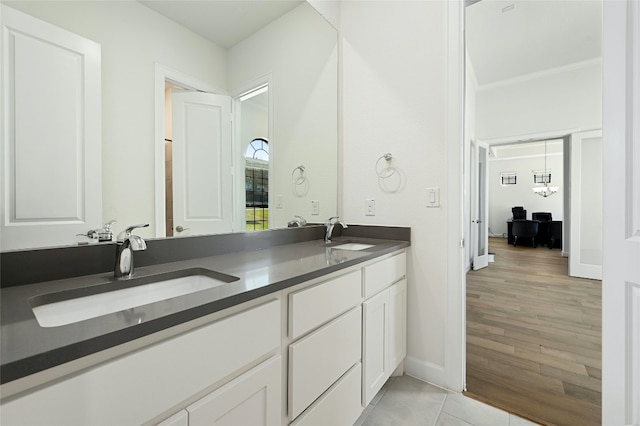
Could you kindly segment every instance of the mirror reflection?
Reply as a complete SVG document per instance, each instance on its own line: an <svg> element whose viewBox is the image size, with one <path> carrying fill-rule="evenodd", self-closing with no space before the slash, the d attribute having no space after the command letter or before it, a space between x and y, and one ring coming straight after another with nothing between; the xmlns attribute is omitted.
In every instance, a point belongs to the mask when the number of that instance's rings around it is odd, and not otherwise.
<svg viewBox="0 0 640 426"><path fill-rule="evenodd" d="M7 6L101 45L100 161L87 161L84 168L100 171L102 197L99 217L88 220L76 220L74 231L53 232L46 229L2 241L2 250L75 244L89 240L75 235L99 228L112 219L114 235L133 223L151 223L140 235L146 238L249 231L285 227L296 215L317 223L337 213L337 37L335 29L307 2L293 1L228 2L224 1L175 2L171 1L120 2L98 1L2 1ZM293 190L292 172L303 164L309 186L304 194ZM205 33L203 29L216 28L226 37L231 33L222 26L227 25L239 29L235 40ZM210 94L229 106L220 107L192 98ZM267 21L257 22L257 17L266 17ZM312 206L319 206L315 216ZM222 121L213 125L216 116ZM55 161L65 162L65 156Z"/></svg>

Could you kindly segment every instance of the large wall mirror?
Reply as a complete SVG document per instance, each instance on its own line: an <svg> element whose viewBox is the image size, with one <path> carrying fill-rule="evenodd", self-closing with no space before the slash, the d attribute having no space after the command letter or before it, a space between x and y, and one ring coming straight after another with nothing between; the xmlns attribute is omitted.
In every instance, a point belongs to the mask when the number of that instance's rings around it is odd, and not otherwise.
<svg viewBox="0 0 640 426"><path fill-rule="evenodd" d="M315 223L337 214L337 31L308 2L296 0L258 1L2 1L5 5L101 45L101 162L84 166L102 169L102 203L100 223L86 223L86 231L116 219L115 233L135 223L150 223L150 227L138 230L141 237L150 238L236 232L285 227L298 214ZM219 139L216 146L196 151L197 143L188 146L191 163L171 144L186 144L196 131L212 128L210 118L201 107L194 115L182 114L190 126L200 116L202 126L184 129L176 118L178 105L201 105L188 97L211 94L227 101L230 121L228 132L213 129ZM14 245L3 242L2 250L78 244L83 239L75 234L37 244L33 236ZM206 220L177 222L177 213ZM174 162L183 166L177 173Z"/></svg>

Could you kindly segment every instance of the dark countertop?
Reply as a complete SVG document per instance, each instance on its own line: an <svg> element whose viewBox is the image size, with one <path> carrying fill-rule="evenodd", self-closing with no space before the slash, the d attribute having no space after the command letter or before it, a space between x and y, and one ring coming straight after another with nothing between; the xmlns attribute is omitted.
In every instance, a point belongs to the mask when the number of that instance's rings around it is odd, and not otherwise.
<svg viewBox="0 0 640 426"><path fill-rule="evenodd" d="M409 246L409 242L401 241L365 238L341 237L328 246L321 240L282 245L254 251L232 253L137 268L131 281L116 281L110 273L105 273L4 288L1 291L1 308L0 383L4 384L65 363L163 330L236 305L358 264ZM31 308L31 303L46 294L67 291L79 293L106 285L139 285L159 274L169 274L192 268L201 268L235 276L238 280L206 290L67 325L46 328L39 325ZM360 251L337 250L329 248L345 242L358 242L376 244L373 248Z"/></svg>

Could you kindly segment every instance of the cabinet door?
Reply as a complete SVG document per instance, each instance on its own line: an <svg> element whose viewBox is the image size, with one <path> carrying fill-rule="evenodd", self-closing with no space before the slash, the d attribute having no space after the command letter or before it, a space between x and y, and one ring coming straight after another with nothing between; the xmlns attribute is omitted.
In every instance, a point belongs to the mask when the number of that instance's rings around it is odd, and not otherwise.
<svg viewBox="0 0 640 426"><path fill-rule="evenodd" d="M389 377L389 358L390 308L389 290L388 289L365 301L363 305L364 312L363 319L363 405L367 406Z"/></svg>
<svg viewBox="0 0 640 426"><path fill-rule="evenodd" d="M407 303L407 285L405 279L393 285L389 290L390 310L389 366L390 374L395 369L406 356L406 333Z"/></svg>
<svg viewBox="0 0 640 426"><path fill-rule="evenodd" d="M186 410L182 410L170 417L159 423L155 426L189 426L188 417L188 413Z"/></svg>
<svg viewBox="0 0 640 426"><path fill-rule="evenodd" d="M187 408L190 426L205 425L241 425L245 426L262 425L276 425L282 423L281 408L281 357L278 356L250 370Z"/></svg>

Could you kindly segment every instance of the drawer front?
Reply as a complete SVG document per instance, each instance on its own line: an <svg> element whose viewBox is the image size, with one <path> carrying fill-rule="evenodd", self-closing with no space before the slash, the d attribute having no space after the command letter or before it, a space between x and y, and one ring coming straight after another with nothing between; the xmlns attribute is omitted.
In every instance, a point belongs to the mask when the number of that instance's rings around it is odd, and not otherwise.
<svg viewBox="0 0 640 426"><path fill-rule="evenodd" d="M361 365L359 362L347 373L328 391L323 395L291 425L294 426L315 426L338 425L350 425L355 423L363 410L361 403Z"/></svg>
<svg viewBox="0 0 640 426"><path fill-rule="evenodd" d="M169 408L177 405L220 380L269 353L275 352L281 343L280 300L274 300L266 303L123 356L90 369L85 372L60 381L2 405L2 424L37 424L60 425L109 424L113 425L142 424L159 415ZM141 394L154 396L141 398Z"/></svg>
<svg viewBox="0 0 640 426"><path fill-rule="evenodd" d="M289 414L291 420L295 419L302 412L348 370L361 359L361 324L362 320L361 307L357 307L328 324L289 346L289 376L288 380Z"/></svg>
<svg viewBox="0 0 640 426"><path fill-rule="evenodd" d="M381 291L402 278L406 275L406 255L403 251L402 253L365 267L365 276L364 274L365 283L364 287L365 293L364 297L367 298Z"/></svg>
<svg viewBox="0 0 640 426"><path fill-rule="evenodd" d="M296 292L289 295L289 337L295 339L329 321L359 304L361 300L361 271L359 270Z"/></svg>
<svg viewBox="0 0 640 426"><path fill-rule="evenodd" d="M282 398L281 373L281 357L277 356L252 369L186 408L189 414L189 426L238 425L276 425L281 423Z"/></svg>

